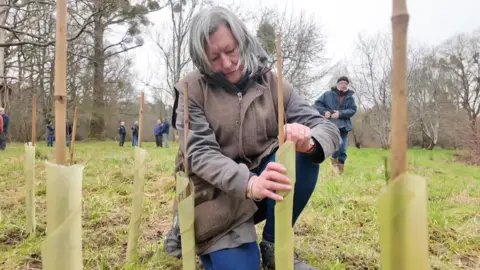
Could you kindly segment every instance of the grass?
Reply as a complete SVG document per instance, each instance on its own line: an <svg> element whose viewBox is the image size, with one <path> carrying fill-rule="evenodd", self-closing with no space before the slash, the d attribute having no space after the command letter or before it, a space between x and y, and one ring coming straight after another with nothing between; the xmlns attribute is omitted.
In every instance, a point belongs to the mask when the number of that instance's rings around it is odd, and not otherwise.
<svg viewBox="0 0 480 270"><path fill-rule="evenodd" d="M301 256L320 269L379 269L379 243L376 202L381 190L385 185L383 159L389 152L383 150L350 148L348 164L344 176L337 175L326 161L321 167L321 175L312 199L295 227L296 235L296 249ZM428 179L429 183L429 213L430 261L433 269L480 269L480 167L471 167L455 162L454 152L442 150L426 151L413 149L409 153L409 170ZM83 184L83 251L84 269L120 269L124 267L133 175L133 147L118 148L114 142L102 143L76 143L76 161L85 165ZM53 159L53 149L41 145L37 147L36 181L37 209L37 235L25 237L25 194L23 163L23 144L10 144L6 152L0 153L0 209L1 213L0 230L0 269L41 269L40 245L45 236L45 197L46 191L44 161ZM181 269L181 262L166 255L163 251L163 238L170 227L172 214L172 200L174 196L173 167L177 146L172 144L170 149L156 149L152 143L144 144L149 153L147 165L142 233L139 245L140 259L136 269Z"/></svg>

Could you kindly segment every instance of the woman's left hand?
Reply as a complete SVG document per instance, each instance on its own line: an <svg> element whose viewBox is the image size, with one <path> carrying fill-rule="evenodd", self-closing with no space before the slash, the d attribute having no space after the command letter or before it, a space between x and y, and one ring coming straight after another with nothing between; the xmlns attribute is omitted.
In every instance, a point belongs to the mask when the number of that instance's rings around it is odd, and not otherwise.
<svg viewBox="0 0 480 270"><path fill-rule="evenodd" d="M311 140L311 130L309 127L296 123L292 123L290 124L286 124L285 127L285 136L286 140L290 140L294 142L296 146L296 151L302 153L306 153L310 151L311 149L310 138Z"/></svg>

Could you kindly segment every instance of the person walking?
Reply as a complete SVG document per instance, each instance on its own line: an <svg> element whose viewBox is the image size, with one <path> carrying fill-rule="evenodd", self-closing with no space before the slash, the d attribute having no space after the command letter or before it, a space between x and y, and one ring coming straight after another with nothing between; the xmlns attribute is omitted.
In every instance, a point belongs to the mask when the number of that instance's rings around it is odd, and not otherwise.
<svg viewBox="0 0 480 270"><path fill-rule="evenodd" d="M357 108L354 97L354 92L348 88L350 81L345 75L337 79L337 84L328 91L321 95L315 102L315 106L319 113L324 116L336 125L340 132L342 141L339 148L332 156L332 164L338 169L341 174L344 172L344 168L347 158L348 138L348 134L352 129L352 123L351 118L355 115Z"/></svg>

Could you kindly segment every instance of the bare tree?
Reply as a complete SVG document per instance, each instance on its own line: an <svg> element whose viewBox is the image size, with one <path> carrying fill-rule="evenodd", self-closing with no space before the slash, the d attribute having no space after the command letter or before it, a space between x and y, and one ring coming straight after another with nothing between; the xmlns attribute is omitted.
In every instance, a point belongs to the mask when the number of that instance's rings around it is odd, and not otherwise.
<svg viewBox="0 0 480 270"><path fill-rule="evenodd" d="M409 103L412 116L416 117L422 133L422 137L428 138L428 144L424 146L431 151L438 142L442 120L446 119L446 112L452 105L451 101L448 96L448 92L445 74L440 68L437 57L438 51L434 48L430 49L425 49L421 54L421 60L419 64L413 68L413 72L409 79L408 84L410 95Z"/></svg>
<svg viewBox="0 0 480 270"><path fill-rule="evenodd" d="M472 144L475 149L480 149L479 119L480 113L480 29L470 34L460 34L443 44L441 52L441 56L439 63L448 78L448 82L449 91L458 99L461 106L468 116L470 130L467 137L472 141Z"/></svg>
<svg viewBox="0 0 480 270"><path fill-rule="evenodd" d="M151 35L153 41L157 50L157 58L158 62L162 63L165 69L163 73L165 78L161 84L148 84L154 91L158 99L168 103L174 98L174 86L189 67L191 60L188 51L188 34L193 16L197 10L210 3L204 0L197 1L168 0L167 5L168 11L170 18L166 24L156 28ZM169 31L165 31L166 27Z"/></svg>
<svg viewBox="0 0 480 270"><path fill-rule="evenodd" d="M352 71L354 84L360 97L359 107L368 112L368 123L371 129L378 135L380 142L381 148L389 148L390 121L391 101L391 87L390 83L391 65L391 45L389 36L385 34L379 34L370 38L366 38L359 36L357 43L357 57L359 64L354 67Z"/></svg>
<svg viewBox="0 0 480 270"><path fill-rule="evenodd" d="M257 31L257 36L265 49L273 61L272 64L276 62L275 43L275 31L281 32L283 56L283 72L284 76L297 90L302 95L310 100L318 91L316 83L326 76L330 71L332 67L325 55L325 46L326 40L322 33L321 27L315 21L313 17L309 16L303 11L298 14L290 13L289 15L286 10L282 11L274 9L263 9L260 15Z"/></svg>

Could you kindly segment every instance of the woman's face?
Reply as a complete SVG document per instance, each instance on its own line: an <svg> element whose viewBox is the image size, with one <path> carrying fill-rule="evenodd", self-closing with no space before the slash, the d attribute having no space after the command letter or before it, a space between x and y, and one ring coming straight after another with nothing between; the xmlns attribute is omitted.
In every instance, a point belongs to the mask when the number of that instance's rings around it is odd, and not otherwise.
<svg viewBox="0 0 480 270"><path fill-rule="evenodd" d="M243 72L243 66L237 67L238 62L240 58L240 54L238 45L230 30L225 24L216 29L218 30L209 36L210 44L206 44L206 53L209 61L210 67L213 72L220 72L225 75L229 82L236 83L242 78Z"/></svg>

